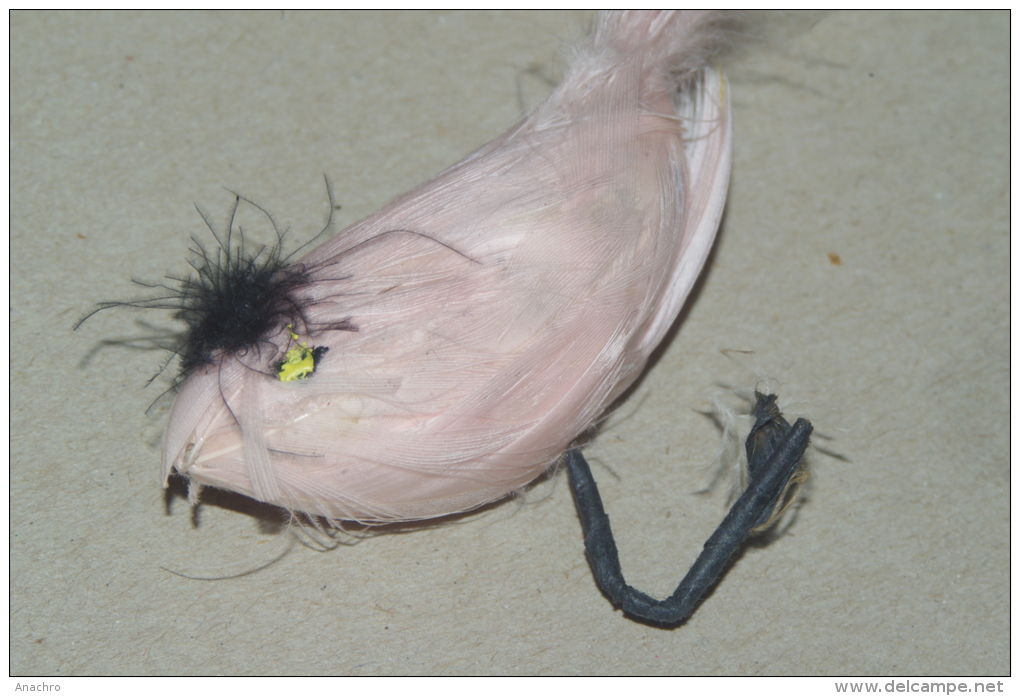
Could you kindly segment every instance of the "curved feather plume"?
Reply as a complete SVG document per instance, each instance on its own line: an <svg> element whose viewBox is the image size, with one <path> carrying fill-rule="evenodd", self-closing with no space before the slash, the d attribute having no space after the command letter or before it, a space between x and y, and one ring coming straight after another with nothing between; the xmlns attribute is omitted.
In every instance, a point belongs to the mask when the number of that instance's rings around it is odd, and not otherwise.
<svg viewBox="0 0 1020 696"><path fill-rule="evenodd" d="M220 353L190 373L176 399L164 441L164 478L175 470L199 484L235 490L263 501L326 518L387 521L429 518L473 509L523 487L545 471L636 377L678 314L708 255L722 213L730 167L732 134L725 77L706 63L719 40L712 15L677 12L602 13L588 42L577 49L564 81L535 111L500 137L317 248L299 261L307 282L288 290L288 303L300 307L306 326L300 341L321 351L314 373L304 380L280 381L273 363L294 346L293 330L282 317L251 349Z"/></svg>

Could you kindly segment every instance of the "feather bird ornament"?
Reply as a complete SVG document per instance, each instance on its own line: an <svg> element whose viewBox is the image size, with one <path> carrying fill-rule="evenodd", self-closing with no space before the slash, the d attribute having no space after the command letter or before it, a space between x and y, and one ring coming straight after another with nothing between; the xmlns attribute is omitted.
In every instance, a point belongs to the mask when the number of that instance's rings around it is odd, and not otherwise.
<svg viewBox="0 0 1020 696"><path fill-rule="evenodd" d="M638 375L680 310L709 253L723 208L730 166L731 128L725 78L704 63L718 37L711 14L631 12L601 14L589 42L578 48L563 82L533 113L497 139L286 267L275 268L263 281L270 303L254 308L259 331L240 346L208 349L188 343L189 369L174 404L163 443L163 476L176 471L197 484L229 489L265 502L325 518L383 522L429 518L470 510L520 489L557 462L567 448ZM281 380L278 364L303 342L322 356L306 379ZM223 323L221 313L193 307L200 320ZM236 292L235 315L257 303Z"/></svg>
<svg viewBox="0 0 1020 696"><path fill-rule="evenodd" d="M587 41L575 49L563 81L534 111L498 138L289 265L275 252L244 256L223 239L216 254L203 253L174 299L191 332L180 352L184 371L163 441L163 479L176 472L188 478L195 498L200 485L224 488L307 515L372 524L432 518L468 511L519 490L561 460L565 451L637 377L677 316L707 259L723 211L730 170L732 132L727 82L709 60L721 43L720 17L712 12L601 12Z"/></svg>

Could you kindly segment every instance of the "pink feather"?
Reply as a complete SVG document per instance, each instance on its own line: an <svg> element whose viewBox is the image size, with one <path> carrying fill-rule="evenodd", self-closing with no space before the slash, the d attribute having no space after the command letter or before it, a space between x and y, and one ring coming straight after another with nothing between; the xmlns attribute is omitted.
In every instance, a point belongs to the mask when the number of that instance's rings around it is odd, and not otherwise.
<svg viewBox="0 0 1020 696"><path fill-rule="evenodd" d="M680 12L602 13L588 42L577 49L563 82L533 113L495 140L301 258L310 280L292 296L304 310L310 330L300 340L329 349L312 377L280 382L272 365L295 343L281 324L259 349L219 354L189 375L176 399L164 439L163 479L176 470L196 484L228 489L293 510L328 518L379 522L430 518L468 510L508 495L540 476L637 376L679 312L708 255L722 213L730 169L732 133L725 77L706 63L717 38L712 15ZM357 331L328 330L346 319Z"/></svg>

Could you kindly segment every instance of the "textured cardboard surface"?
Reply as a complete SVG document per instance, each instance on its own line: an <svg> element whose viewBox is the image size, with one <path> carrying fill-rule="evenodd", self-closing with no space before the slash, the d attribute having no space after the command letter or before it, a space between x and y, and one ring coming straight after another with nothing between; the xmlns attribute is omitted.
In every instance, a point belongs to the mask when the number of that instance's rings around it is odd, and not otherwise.
<svg viewBox="0 0 1020 696"><path fill-rule="evenodd" d="M617 534L627 581L655 595L669 594L725 511L723 491L700 495L720 440L716 426L700 413L722 387L749 389L765 377L789 415L811 417L818 433L810 488L787 533L768 545L751 545L688 624L671 632L624 620L594 588L562 471L515 500L448 526L383 536L321 553L294 541L273 510L215 494L194 514L178 491L166 498L158 483L158 443L168 404L145 411L167 384L162 377L144 389L165 356L101 342L146 334L130 312L99 314L75 334L70 327L98 300L133 297L130 280L183 271L190 236L206 233L193 202L222 224L234 190L252 196L300 241L317 233L328 212L322 174L330 176L345 227L496 135L549 89L561 41L578 34L584 17L567 14L13 14L11 20L11 674L1003 674L1009 671L1009 84L1008 14L855 13L768 18L758 41L730 61L737 150L728 212L710 266L658 360L588 448Z"/></svg>

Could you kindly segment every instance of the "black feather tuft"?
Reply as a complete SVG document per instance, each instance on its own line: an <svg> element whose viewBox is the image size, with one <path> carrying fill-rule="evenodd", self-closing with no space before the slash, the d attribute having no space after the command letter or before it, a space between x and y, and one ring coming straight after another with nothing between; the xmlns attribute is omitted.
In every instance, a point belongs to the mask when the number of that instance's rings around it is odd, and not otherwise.
<svg viewBox="0 0 1020 696"><path fill-rule="evenodd" d="M304 264L290 264L291 255L283 256L283 234L266 211L251 201L236 194L226 235L218 235L208 217L198 210L216 241L216 247L211 251L194 237L190 264L195 272L185 277L167 275L165 283L151 284L136 280L137 284L161 292L156 296L137 300L99 303L96 309L81 320L75 329L97 312L116 307L171 310L186 327L179 340L169 348L179 359L179 373L174 385L178 385L195 369L215 362L218 356L270 349L269 365L282 350L269 340L288 327L307 335L323 330L356 331L348 319L331 323L327 326L309 326L304 311L307 301L299 291L313 281ZM273 224L277 237L275 244L248 251L242 230L234 232L235 220L242 201L252 205ZM331 197L331 215L334 208Z"/></svg>
<svg viewBox="0 0 1020 696"><path fill-rule="evenodd" d="M192 264L197 274L181 280L178 288L180 307L174 316L188 326L187 336L179 352L181 372L184 376L201 365L211 363L218 352L233 353L255 346L287 324L298 326L305 324L299 302L295 298L295 291L310 282L302 264L287 265L281 255L280 245L261 249L256 254L245 254L243 247L235 248L222 243L213 255L196 242L198 260Z"/></svg>

